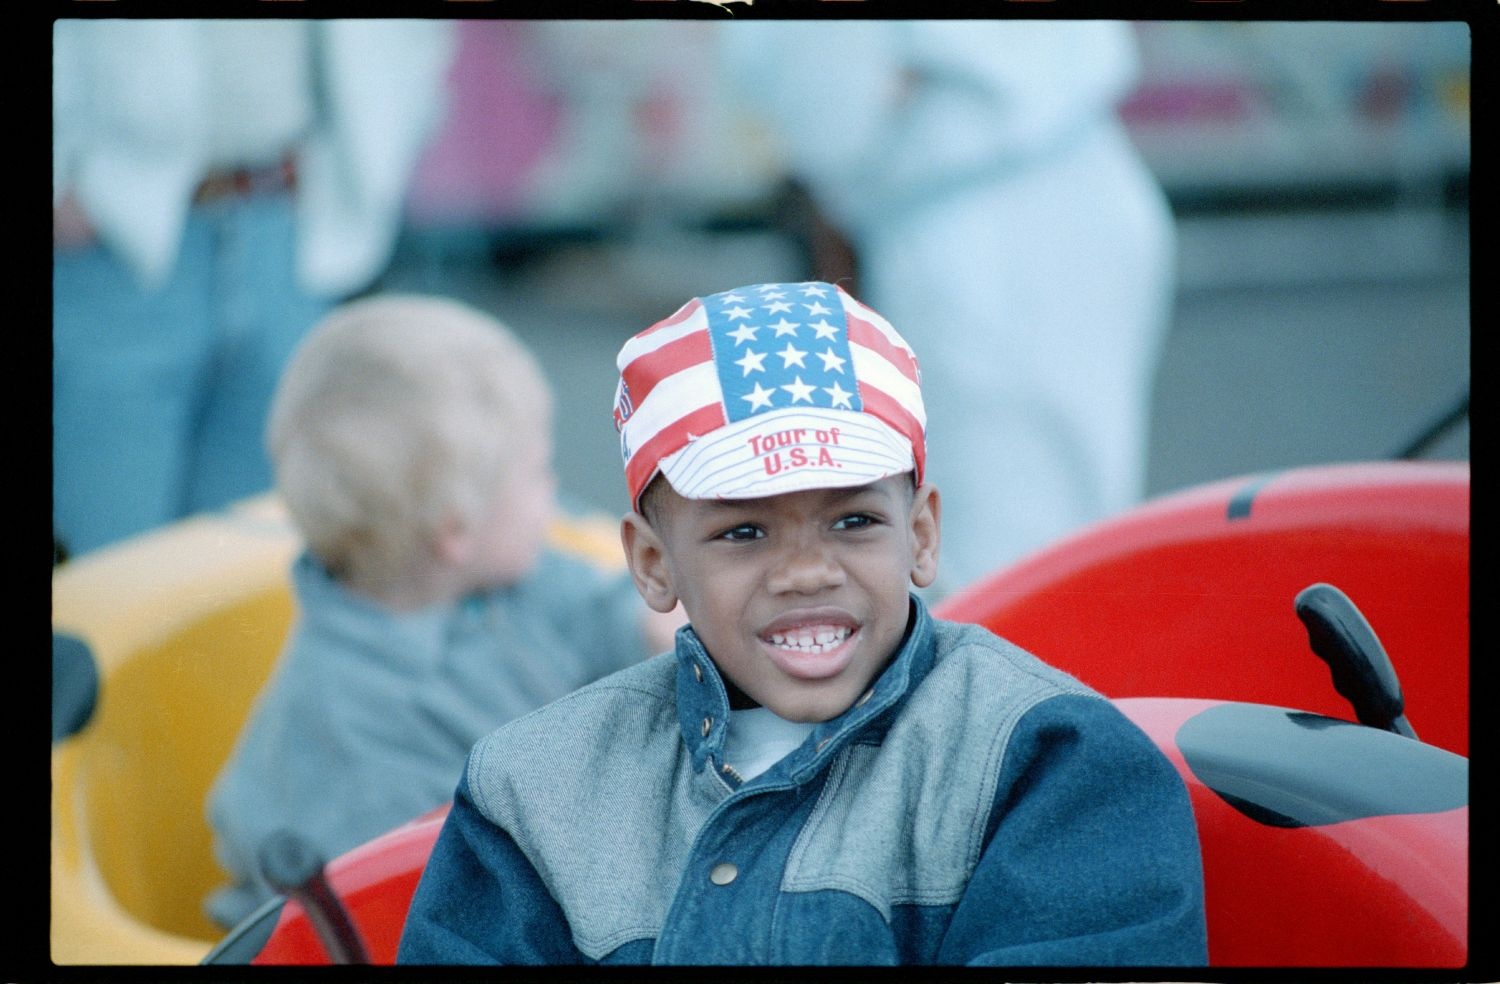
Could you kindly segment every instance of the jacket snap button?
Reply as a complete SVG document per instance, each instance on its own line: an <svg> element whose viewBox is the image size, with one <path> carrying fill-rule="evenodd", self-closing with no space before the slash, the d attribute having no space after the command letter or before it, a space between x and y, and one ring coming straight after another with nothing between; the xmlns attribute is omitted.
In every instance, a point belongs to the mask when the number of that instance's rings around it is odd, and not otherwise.
<svg viewBox="0 0 1500 984"><path fill-rule="evenodd" d="M704 717L702 724L702 735L706 738L709 734L712 727L712 717Z"/></svg>
<svg viewBox="0 0 1500 984"><path fill-rule="evenodd" d="M695 677L698 682L702 682L703 677L701 667L695 663L692 666Z"/></svg>
<svg viewBox="0 0 1500 984"><path fill-rule="evenodd" d="M734 881L738 873L737 866L732 863L725 862L717 865L712 869L709 875L710 881L717 885L726 885Z"/></svg>

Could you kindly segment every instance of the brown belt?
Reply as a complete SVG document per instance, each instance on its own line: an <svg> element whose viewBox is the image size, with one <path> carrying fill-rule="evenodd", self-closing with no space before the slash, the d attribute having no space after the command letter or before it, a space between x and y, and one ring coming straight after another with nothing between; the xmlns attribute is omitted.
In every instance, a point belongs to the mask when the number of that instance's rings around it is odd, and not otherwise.
<svg viewBox="0 0 1500 984"><path fill-rule="evenodd" d="M244 197L273 192L289 190L295 187L296 179L295 158L288 157L276 164L254 168L244 168L210 172L197 187L193 200L197 205L231 198Z"/></svg>

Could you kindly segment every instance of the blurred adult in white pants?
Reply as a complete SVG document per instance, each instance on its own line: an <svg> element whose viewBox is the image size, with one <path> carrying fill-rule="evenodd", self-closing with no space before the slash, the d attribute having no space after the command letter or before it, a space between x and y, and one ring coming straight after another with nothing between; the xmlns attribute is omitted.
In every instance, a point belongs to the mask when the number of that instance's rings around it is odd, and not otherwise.
<svg viewBox="0 0 1500 984"><path fill-rule="evenodd" d="M329 305L369 287L392 257L410 176L443 110L445 75L452 52L451 23L418 20L60 20L54 23L53 123L53 490L54 532L73 553L88 551L199 510L210 509L271 487L270 465L260 441L270 397L290 350Z"/></svg>
<svg viewBox="0 0 1500 984"><path fill-rule="evenodd" d="M1174 294L1174 228L1164 194L1133 148L1113 110L1135 81L1139 66L1130 26L1117 21L927 21L747 22L721 26L722 54L744 97L772 122L788 164L855 248L860 295L889 318L922 354L934 483L943 491L944 543L940 591L952 591L1080 527L1134 504L1144 492L1153 381Z"/></svg>

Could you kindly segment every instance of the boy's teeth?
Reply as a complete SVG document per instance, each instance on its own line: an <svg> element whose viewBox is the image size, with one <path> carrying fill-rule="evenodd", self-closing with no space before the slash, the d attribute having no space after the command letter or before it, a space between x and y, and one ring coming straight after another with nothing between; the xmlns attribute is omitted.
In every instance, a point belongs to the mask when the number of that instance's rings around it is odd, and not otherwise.
<svg viewBox="0 0 1500 984"><path fill-rule="evenodd" d="M773 633L768 637L771 643L780 647L795 649L816 654L835 647L850 635L850 628L830 628L826 627L814 630L810 629L802 630L792 633Z"/></svg>

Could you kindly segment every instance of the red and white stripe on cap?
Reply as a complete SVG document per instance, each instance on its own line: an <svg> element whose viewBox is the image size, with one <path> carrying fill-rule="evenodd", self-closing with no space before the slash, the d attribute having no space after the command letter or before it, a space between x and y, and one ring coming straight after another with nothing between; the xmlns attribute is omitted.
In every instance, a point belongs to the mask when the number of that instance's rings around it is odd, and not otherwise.
<svg viewBox="0 0 1500 984"><path fill-rule="evenodd" d="M811 488L858 485L910 470L921 480L925 462L925 419L917 360L906 342L884 318L833 284L811 282L799 284L761 284L694 299L667 318L630 339L618 355L619 380L614 411L632 504L659 470L679 494L692 498L749 498Z"/></svg>

